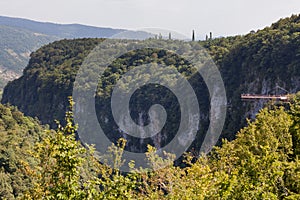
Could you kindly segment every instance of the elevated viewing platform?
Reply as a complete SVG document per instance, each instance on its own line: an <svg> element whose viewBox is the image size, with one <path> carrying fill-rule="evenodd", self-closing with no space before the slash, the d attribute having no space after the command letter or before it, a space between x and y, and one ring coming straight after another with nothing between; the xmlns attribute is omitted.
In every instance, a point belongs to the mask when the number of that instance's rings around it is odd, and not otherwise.
<svg viewBox="0 0 300 200"><path fill-rule="evenodd" d="M263 99L272 100L285 101L289 101L289 95L265 95L249 94L242 94L241 97L242 100L252 100Z"/></svg>

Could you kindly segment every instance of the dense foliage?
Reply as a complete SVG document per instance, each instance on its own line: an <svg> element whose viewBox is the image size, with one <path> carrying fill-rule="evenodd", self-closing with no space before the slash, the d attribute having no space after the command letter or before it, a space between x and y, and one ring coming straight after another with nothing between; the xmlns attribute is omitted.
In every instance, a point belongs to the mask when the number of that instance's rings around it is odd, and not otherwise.
<svg viewBox="0 0 300 200"><path fill-rule="evenodd" d="M32 150L34 143L38 142L45 136L44 130L45 128L41 126L37 120L27 117L26 117L14 107L0 105L0 174L0 188L0 195L2 199L13 199L13 197L22 194L32 184L22 171L23 167L22 162L35 163L35 159L28 153Z"/></svg>
<svg viewBox="0 0 300 200"><path fill-rule="evenodd" d="M14 108L1 106L2 135L1 140L1 181L0 190L1 198L8 199L18 198L25 199L143 199L278 199L299 199L300 193L299 128L299 97L292 103L286 107L272 105L260 111L256 119L238 133L236 139L230 142L224 140L222 147L217 147L208 155L202 155L197 161L193 161L192 157L187 154L186 159L187 167L179 168L172 165L172 155L168 155L164 158L158 157L155 153L155 149L149 146L147 154L148 162L157 170L135 169L134 163L130 163L131 173L123 174L119 172L118 168L112 169L104 164L98 163L91 147L84 148L75 138L76 127L73 123L72 112L68 111L66 115L66 126L58 128L57 132L47 132L42 133L37 122L24 116ZM125 146L125 140L120 140L117 146L113 145L107 150L114 161L116 167L122 166L122 150ZM169 163L168 167L158 169L163 163ZM33 126L38 130L33 131L29 128Z"/></svg>
<svg viewBox="0 0 300 200"><path fill-rule="evenodd" d="M300 107L297 98L290 106L280 107L272 105L260 111L255 120L251 122L236 135L237 130L247 124L246 117L253 119L258 110L263 107L264 101L242 102L239 97L243 93L271 94L294 93L300 89L299 53L300 41L300 16L294 15L292 17L280 20L271 26L244 36L212 39L200 42L214 58L221 72L225 85L228 98L228 109L226 122L222 136L230 141L223 140L222 147L216 147L210 155L203 155L196 161L188 155L183 169L171 165L166 168L155 171L134 168L134 163L131 163L132 173L124 174L115 169L110 169L104 164L99 164L92 155L93 149L84 149L75 139L75 128L70 112L63 122L68 105L67 97L72 95L73 84L77 71L88 54L103 40L95 39L62 40L43 47L31 55L31 59L21 78L8 84L4 92L2 103L10 103L16 106L27 115L36 116L44 123L48 123L51 127L55 127L54 119L60 120L62 124L55 133L41 133L36 121L34 136L25 137L30 141L27 145L19 145L24 139L17 134L30 134L27 121L15 122L19 120L12 113L15 108L2 106L6 114L0 116L3 121L3 149L1 156L3 197L10 198L19 196L26 198L40 198L47 194L50 199L87 198L96 199L135 198L156 199L166 198L176 199L299 199L300 184L299 163L300 142L299 119ZM116 83L126 72L144 63L155 63L167 65L177 70L189 80L197 95L202 113L198 135L192 147L198 150L209 122L209 100L205 84L200 76L191 76L193 69L190 64L176 54L163 50L152 48L129 52L115 60L107 69L97 85L96 100L97 116L104 130L111 140L122 148L135 147L129 150L146 152L150 163L156 168L164 163L172 163L172 156L163 159L154 154L155 148L146 145L156 146L153 138L142 141L128 137L126 144L115 123L110 110L110 100L112 89ZM131 115L138 124L140 119L146 124L148 119L147 112L150 106L156 103L162 104L168 113L168 129L161 132L160 145L163 146L172 139L178 127L178 103L170 91L157 85L153 85L135 93L130 105L133 111ZM108 151L115 157L116 165L120 165L122 152L113 145ZM17 133L16 146L11 145L10 129ZM90 69L89 76L99 76ZM129 77L129 84L135 84L133 77ZM69 176L70 183L61 178ZM164 40L158 40L162 44L169 44ZM195 44L186 42L187 47ZM70 155L64 149L70 149ZM148 79L147 74L141 78Z"/></svg>

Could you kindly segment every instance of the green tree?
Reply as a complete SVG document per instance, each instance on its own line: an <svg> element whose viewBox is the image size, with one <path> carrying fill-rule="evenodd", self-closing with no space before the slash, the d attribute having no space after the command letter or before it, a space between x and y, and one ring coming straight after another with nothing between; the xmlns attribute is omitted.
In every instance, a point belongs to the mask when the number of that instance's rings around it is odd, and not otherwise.
<svg viewBox="0 0 300 200"><path fill-rule="evenodd" d="M93 181L86 181L82 184L81 169L85 160L86 162L87 151L75 138L75 133L77 128L73 121L73 117L72 108L74 103L71 98L69 100L70 104L69 109L66 113L66 124L63 128L60 124L56 132L48 132L48 134L41 143L37 143L33 156L38 159L38 164L32 169L27 165L27 172L32 178L34 185L25 195L25 199L59 199L63 200L76 199L92 199L95 193L96 189L95 185L93 185Z"/></svg>
<svg viewBox="0 0 300 200"><path fill-rule="evenodd" d="M292 102L290 105L290 112L289 112L293 120L293 124L291 128L292 132L293 142L294 155L297 156L299 156L300 154L300 93L294 96L293 104Z"/></svg>

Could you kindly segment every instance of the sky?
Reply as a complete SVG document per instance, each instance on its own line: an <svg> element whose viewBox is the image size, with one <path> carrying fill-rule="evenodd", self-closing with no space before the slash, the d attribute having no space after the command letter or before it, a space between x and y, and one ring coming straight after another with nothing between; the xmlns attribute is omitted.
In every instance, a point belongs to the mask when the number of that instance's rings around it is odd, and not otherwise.
<svg viewBox="0 0 300 200"><path fill-rule="evenodd" d="M177 32L189 36L195 30L197 39L204 39L205 35L212 32L215 37L243 34L269 26L274 22L281 18L290 16L293 14L300 14L300 0L215 0L50 0L0 0L0 15L5 16L18 17L41 21L60 23L77 23L102 27L122 28L133 30L138 30L148 28L159 28Z"/></svg>

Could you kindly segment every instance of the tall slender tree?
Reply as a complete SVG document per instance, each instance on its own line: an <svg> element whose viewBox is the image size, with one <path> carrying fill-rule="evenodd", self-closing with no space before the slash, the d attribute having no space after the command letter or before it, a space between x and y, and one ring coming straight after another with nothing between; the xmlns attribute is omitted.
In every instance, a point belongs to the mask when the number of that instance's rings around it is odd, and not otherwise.
<svg viewBox="0 0 300 200"><path fill-rule="evenodd" d="M192 34L192 41L195 41L195 31L193 29Z"/></svg>

